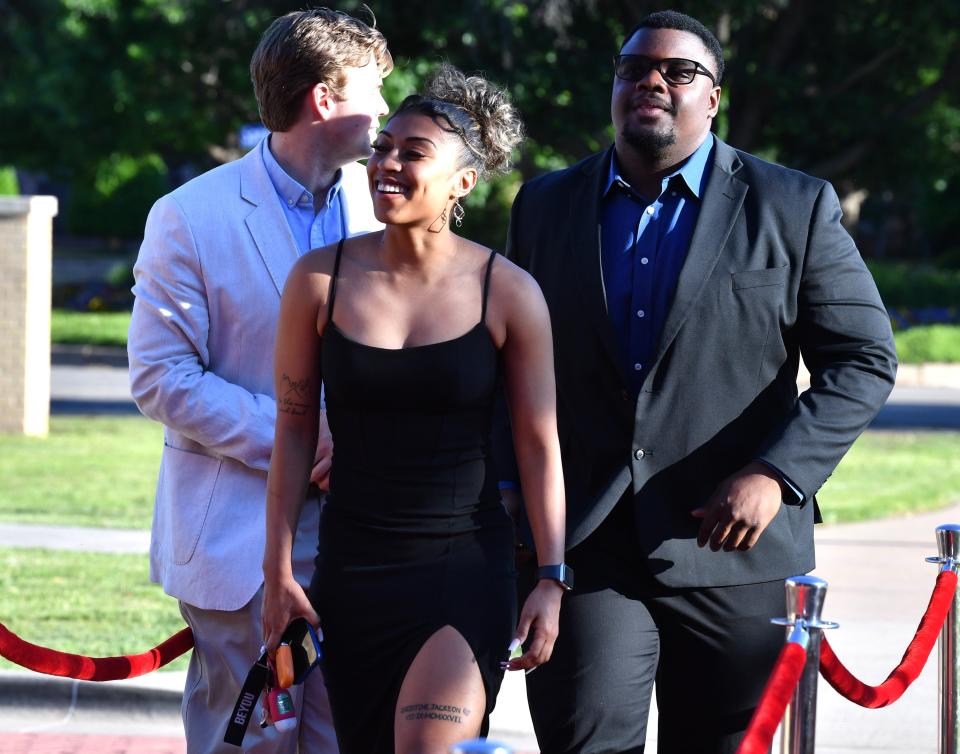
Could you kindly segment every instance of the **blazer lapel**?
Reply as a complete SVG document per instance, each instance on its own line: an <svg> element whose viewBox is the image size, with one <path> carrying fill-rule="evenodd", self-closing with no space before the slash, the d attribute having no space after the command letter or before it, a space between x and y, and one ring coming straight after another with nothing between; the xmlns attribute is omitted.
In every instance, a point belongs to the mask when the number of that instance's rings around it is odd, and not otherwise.
<svg viewBox="0 0 960 754"><path fill-rule="evenodd" d="M578 189L573 195L568 217L584 217L586 222L572 223L569 244L571 273L569 277L579 289L583 300L585 317L591 321L606 352L621 378L622 371L620 350L609 315L602 271L600 221L600 198L606 173L605 168L609 163L612 148L582 167L587 179L578 183Z"/></svg>
<svg viewBox="0 0 960 754"><path fill-rule="evenodd" d="M660 339L654 363L658 363L680 330L717 263L742 206L748 186L735 175L741 164L734 149L717 139L712 170L708 180L699 214L685 261L680 274L674 298L668 313Z"/></svg>
<svg viewBox="0 0 960 754"><path fill-rule="evenodd" d="M241 159L241 196L255 207L245 219L246 225L275 286L278 294L282 293L287 275L299 256L297 246L283 212L279 199L263 163L261 149L267 146L262 142Z"/></svg>

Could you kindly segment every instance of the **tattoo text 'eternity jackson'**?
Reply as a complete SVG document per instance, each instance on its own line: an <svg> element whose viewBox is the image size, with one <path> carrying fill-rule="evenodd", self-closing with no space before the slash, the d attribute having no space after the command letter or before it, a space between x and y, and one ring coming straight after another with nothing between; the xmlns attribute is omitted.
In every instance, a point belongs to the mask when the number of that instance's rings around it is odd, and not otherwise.
<svg viewBox="0 0 960 754"><path fill-rule="evenodd" d="M472 710L466 707L433 703L411 704L400 708L400 714L408 721L423 720L437 720L457 723L461 723L470 715Z"/></svg>

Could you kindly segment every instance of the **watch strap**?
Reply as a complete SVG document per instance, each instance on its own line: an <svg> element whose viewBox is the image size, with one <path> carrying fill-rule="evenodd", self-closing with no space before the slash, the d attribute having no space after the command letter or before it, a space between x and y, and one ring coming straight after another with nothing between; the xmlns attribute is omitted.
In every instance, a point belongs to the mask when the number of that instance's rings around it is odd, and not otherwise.
<svg viewBox="0 0 960 754"><path fill-rule="evenodd" d="M537 571L537 580L548 579L556 581L567 591L572 590L574 585L574 576L573 569L564 563L559 564L540 566Z"/></svg>

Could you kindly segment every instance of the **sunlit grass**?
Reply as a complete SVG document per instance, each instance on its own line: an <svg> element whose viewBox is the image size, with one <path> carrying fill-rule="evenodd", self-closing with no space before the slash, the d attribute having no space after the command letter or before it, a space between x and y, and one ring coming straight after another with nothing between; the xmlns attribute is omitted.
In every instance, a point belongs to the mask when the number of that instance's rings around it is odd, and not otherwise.
<svg viewBox="0 0 960 754"><path fill-rule="evenodd" d="M51 315L51 342L59 344L81 344L125 347L127 343L127 333L131 316L131 312L83 312L64 309L53 309Z"/></svg>
<svg viewBox="0 0 960 754"><path fill-rule="evenodd" d="M185 626L175 599L163 594L160 587L149 582L147 555L90 553L49 550L0 548L0 622L26 641L53 649L90 656L109 656L141 653L155 646ZM165 667L171 670L185 670L188 654ZM17 668L13 663L0 659L0 668Z"/></svg>
<svg viewBox="0 0 960 754"><path fill-rule="evenodd" d="M821 511L826 522L834 523L885 517L890 515L931 510L960 501L960 432L890 432L872 431L860 437L818 494Z"/></svg>
<svg viewBox="0 0 960 754"><path fill-rule="evenodd" d="M51 436L46 440L0 435L0 522L148 528L162 439L159 426L139 417L52 417ZM0 548L0 621L29 642L90 656L145 652L184 626L175 601L148 581L148 556L49 550ZM818 495L824 518L832 523L873 518L932 509L960 501L960 432L869 432L860 438ZM170 669L184 669L185 657L172 664Z"/></svg>
<svg viewBox="0 0 960 754"><path fill-rule="evenodd" d="M149 528L162 444L162 427L140 416L52 416L48 438L36 438L0 434L0 521L8 522L127 528Z"/></svg>

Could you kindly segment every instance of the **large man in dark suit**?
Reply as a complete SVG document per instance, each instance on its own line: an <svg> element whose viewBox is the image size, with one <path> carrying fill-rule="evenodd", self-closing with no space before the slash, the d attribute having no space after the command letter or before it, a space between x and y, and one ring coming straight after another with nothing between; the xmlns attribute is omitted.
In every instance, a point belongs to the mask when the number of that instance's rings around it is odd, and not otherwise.
<svg viewBox="0 0 960 754"><path fill-rule="evenodd" d="M890 393L897 365L889 321L870 275L840 221L840 205L830 184L735 150L710 134L719 103L723 63L721 45L701 23L679 13L651 14L628 36L616 63L611 108L616 137L613 148L524 185L514 204L507 255L537 278L550 306L555 343L559 421L568 505L568 561L576 575L575 590L566 596L554 658L527 680L536 732L544 753L643 752L651 688L656 679L660 753L734 752L784 638L768 620L785 612L782 579L814 568L813 525L818 513L814 495ZM800 356L811 371L811 386L798 397L796 382Z"/></svg>

